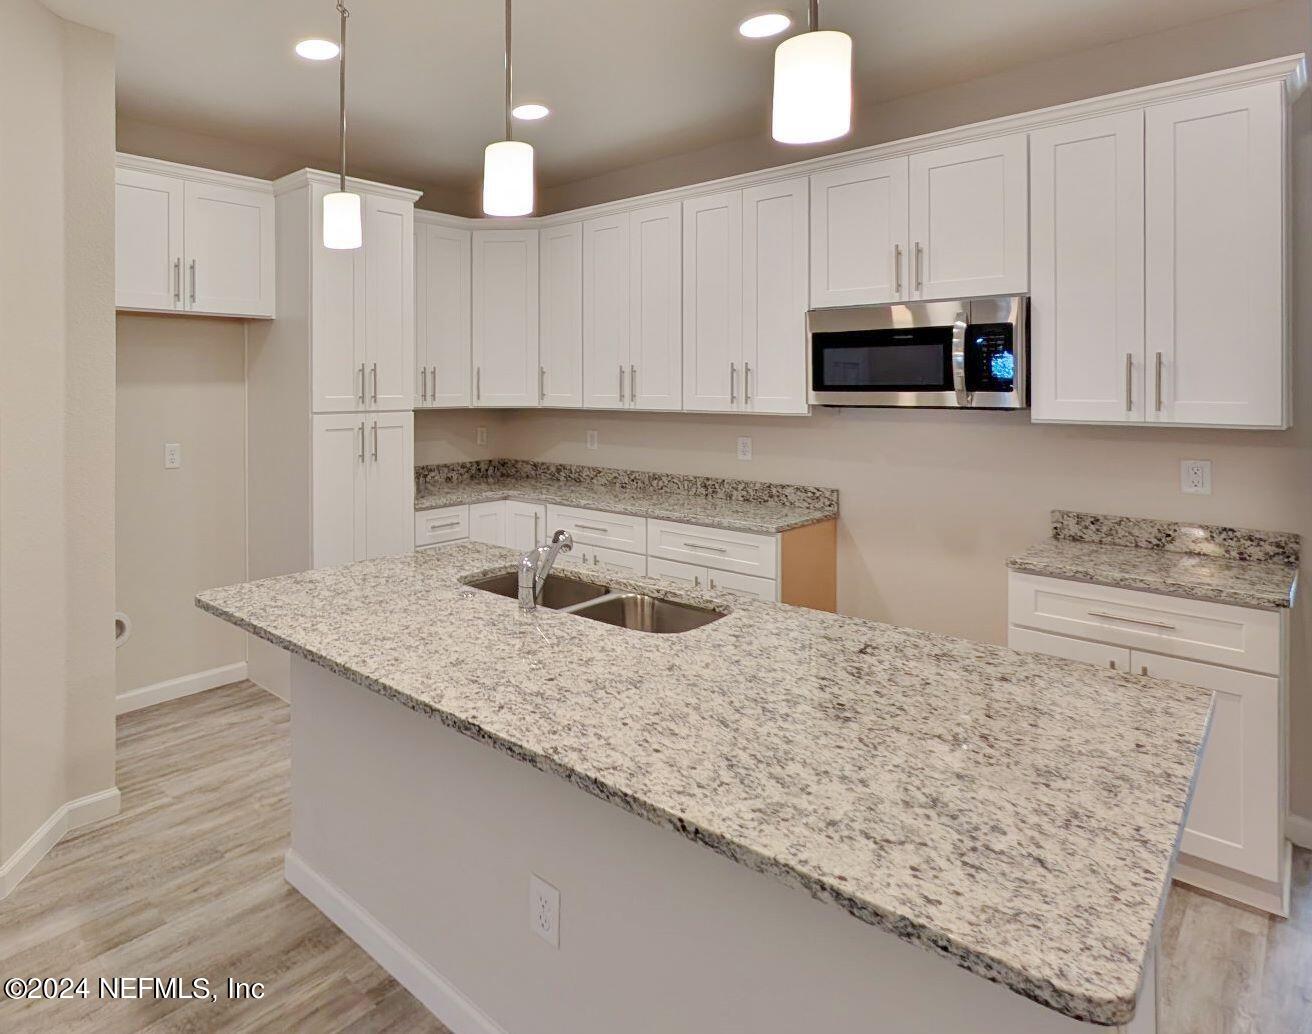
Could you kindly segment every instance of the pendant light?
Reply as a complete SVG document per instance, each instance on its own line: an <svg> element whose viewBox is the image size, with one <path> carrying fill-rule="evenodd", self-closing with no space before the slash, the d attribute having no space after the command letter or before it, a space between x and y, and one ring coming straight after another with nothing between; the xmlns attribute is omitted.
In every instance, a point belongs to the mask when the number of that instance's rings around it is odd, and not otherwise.
<svg viewBox="0 0 1312 1034"><path fill-rule="evenodd" d="M851 127L852 93L852 40L848 34L831 30L819 31L818 0L809 0L809 31L780 42L775 53L772 135L779 142L791 144L816 143L835 139L847 134Z"/></svg>
<svg viewBox="0 0 1312 1034"><path fill-rule="evenodd" d="M534 152L531 144L512 140L512 33L511 0L505 0L505 139L486 146L483 188L483 212L492 216L521 216L531 214L534 206Z"/></svg>
<svg viewBox="0 0 1312 1034"><path fill-rule="evenodd" d="M340 1L335 6L340 15L339 84L339 139L340 147L339 190L325 194L323 201L323 243L326 248L338 250L359 249L362 245L361 196L347 190L346 177L346 43L348 11Z"/></svg>

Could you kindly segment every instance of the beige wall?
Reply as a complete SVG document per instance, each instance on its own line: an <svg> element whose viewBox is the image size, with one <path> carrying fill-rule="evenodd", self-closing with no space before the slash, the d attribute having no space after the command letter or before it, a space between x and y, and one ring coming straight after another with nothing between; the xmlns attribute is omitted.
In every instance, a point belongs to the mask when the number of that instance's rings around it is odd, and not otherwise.
<svg viewBox="0 0 1312 1034"><path fill-rule="evenodd" d="M163 681L245 661L245 638L238 630L200 614L193 605L194 594L203 588L242 581L246 577L245 321L124 314L117 317L117 604L132 621L132 636L117 652L117 692L122 693ZM172 441L182 445L182 468L165 470L162 448Z"/></svg>
<svg viewBox="0 0 1312 1034"><path fill-rule="evenodd" d="M110 37L63 22L34 0L0 0L0 194L12 202L0 208L0 867L64 803L114 786L113 671L113 152L114 43Z"/></svg>

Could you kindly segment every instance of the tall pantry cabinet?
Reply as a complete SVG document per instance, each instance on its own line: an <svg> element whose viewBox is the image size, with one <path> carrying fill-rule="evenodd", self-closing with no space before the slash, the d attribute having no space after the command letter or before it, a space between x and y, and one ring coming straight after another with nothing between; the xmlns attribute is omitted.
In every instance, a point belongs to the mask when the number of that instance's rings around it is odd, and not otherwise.
<svg viewBox="0 0 1312 1034"><path fill-rule="evenodd" d="M250 578L259 578L409 551L413 548L413 381L415 368L413 207L419 193L365 181L349 181L349 189L362 194L363 248L336 252L322 245L322 197L336 188L336 176L304 169L275 182L279 311L277 320L251 327L248 346L248 493ZM284 685L277 673L262 672L261 684ZM252 646L251 669L257 668L256 647Z"/></svg>

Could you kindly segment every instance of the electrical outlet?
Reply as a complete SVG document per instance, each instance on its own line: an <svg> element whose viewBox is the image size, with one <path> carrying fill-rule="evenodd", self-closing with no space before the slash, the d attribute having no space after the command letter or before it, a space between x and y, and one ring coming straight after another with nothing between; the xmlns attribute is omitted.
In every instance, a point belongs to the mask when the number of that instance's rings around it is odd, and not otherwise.
<svg viewBox="0 0 1312 1034"><path fill-rule="evenodd" d="M1212 490L1212 465L1210 460L1182 460L1180 464L1180 489L1182 493L1193 494L1210 495Z"/></svg>
<svg viewBox="0 0 1312 1034"><path fill-rule="evenodd" d="M736 448L737 459L741 461L748 461L752 459L752 439L747 436L741 436L737 438L737 450Z"/></svg>
<svg viewBox="0 0 1312 1034"><path fill-rule="evenodd" d="M586 430L586 448L590 450L596 450L598 447L598 432L595 430Z"/></svg>
<svg viewBox="0 0 1312 1034"><path fill-rule="evenodd" d="M164 447L164 469L179 469L182 465L182 451L180 443L167 443Z"/></svg>
<svg viewBox="0 0 1312 1034"><path fill-rule="evenodd" d="M557 889L534 874L530 880L529 902L530 914L530 930L554 948L559 948L560 895Z"/></svg>
<svg viewBox="0 0 1312 1034"><path fill-rule="evenodd" d="M486 446L488 443L488 433L486 427L476 427L476 444L479 446Z"/></svg>

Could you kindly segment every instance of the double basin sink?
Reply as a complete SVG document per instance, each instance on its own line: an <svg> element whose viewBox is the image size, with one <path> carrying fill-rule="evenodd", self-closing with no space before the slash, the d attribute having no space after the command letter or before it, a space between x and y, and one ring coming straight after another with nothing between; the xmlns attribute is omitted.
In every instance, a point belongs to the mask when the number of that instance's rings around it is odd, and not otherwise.
<svg viewBox="0 0 1312 1034"><path fill-rule="evenodd" d="M546 579L537 603L542 607L637 631L662 634L682 633L708 624L724 616L715 610L629 591L612 591L608 586L551 574ZM470 582L471 587L513 599L518 597L517 573L511 572Z"/></svg>

